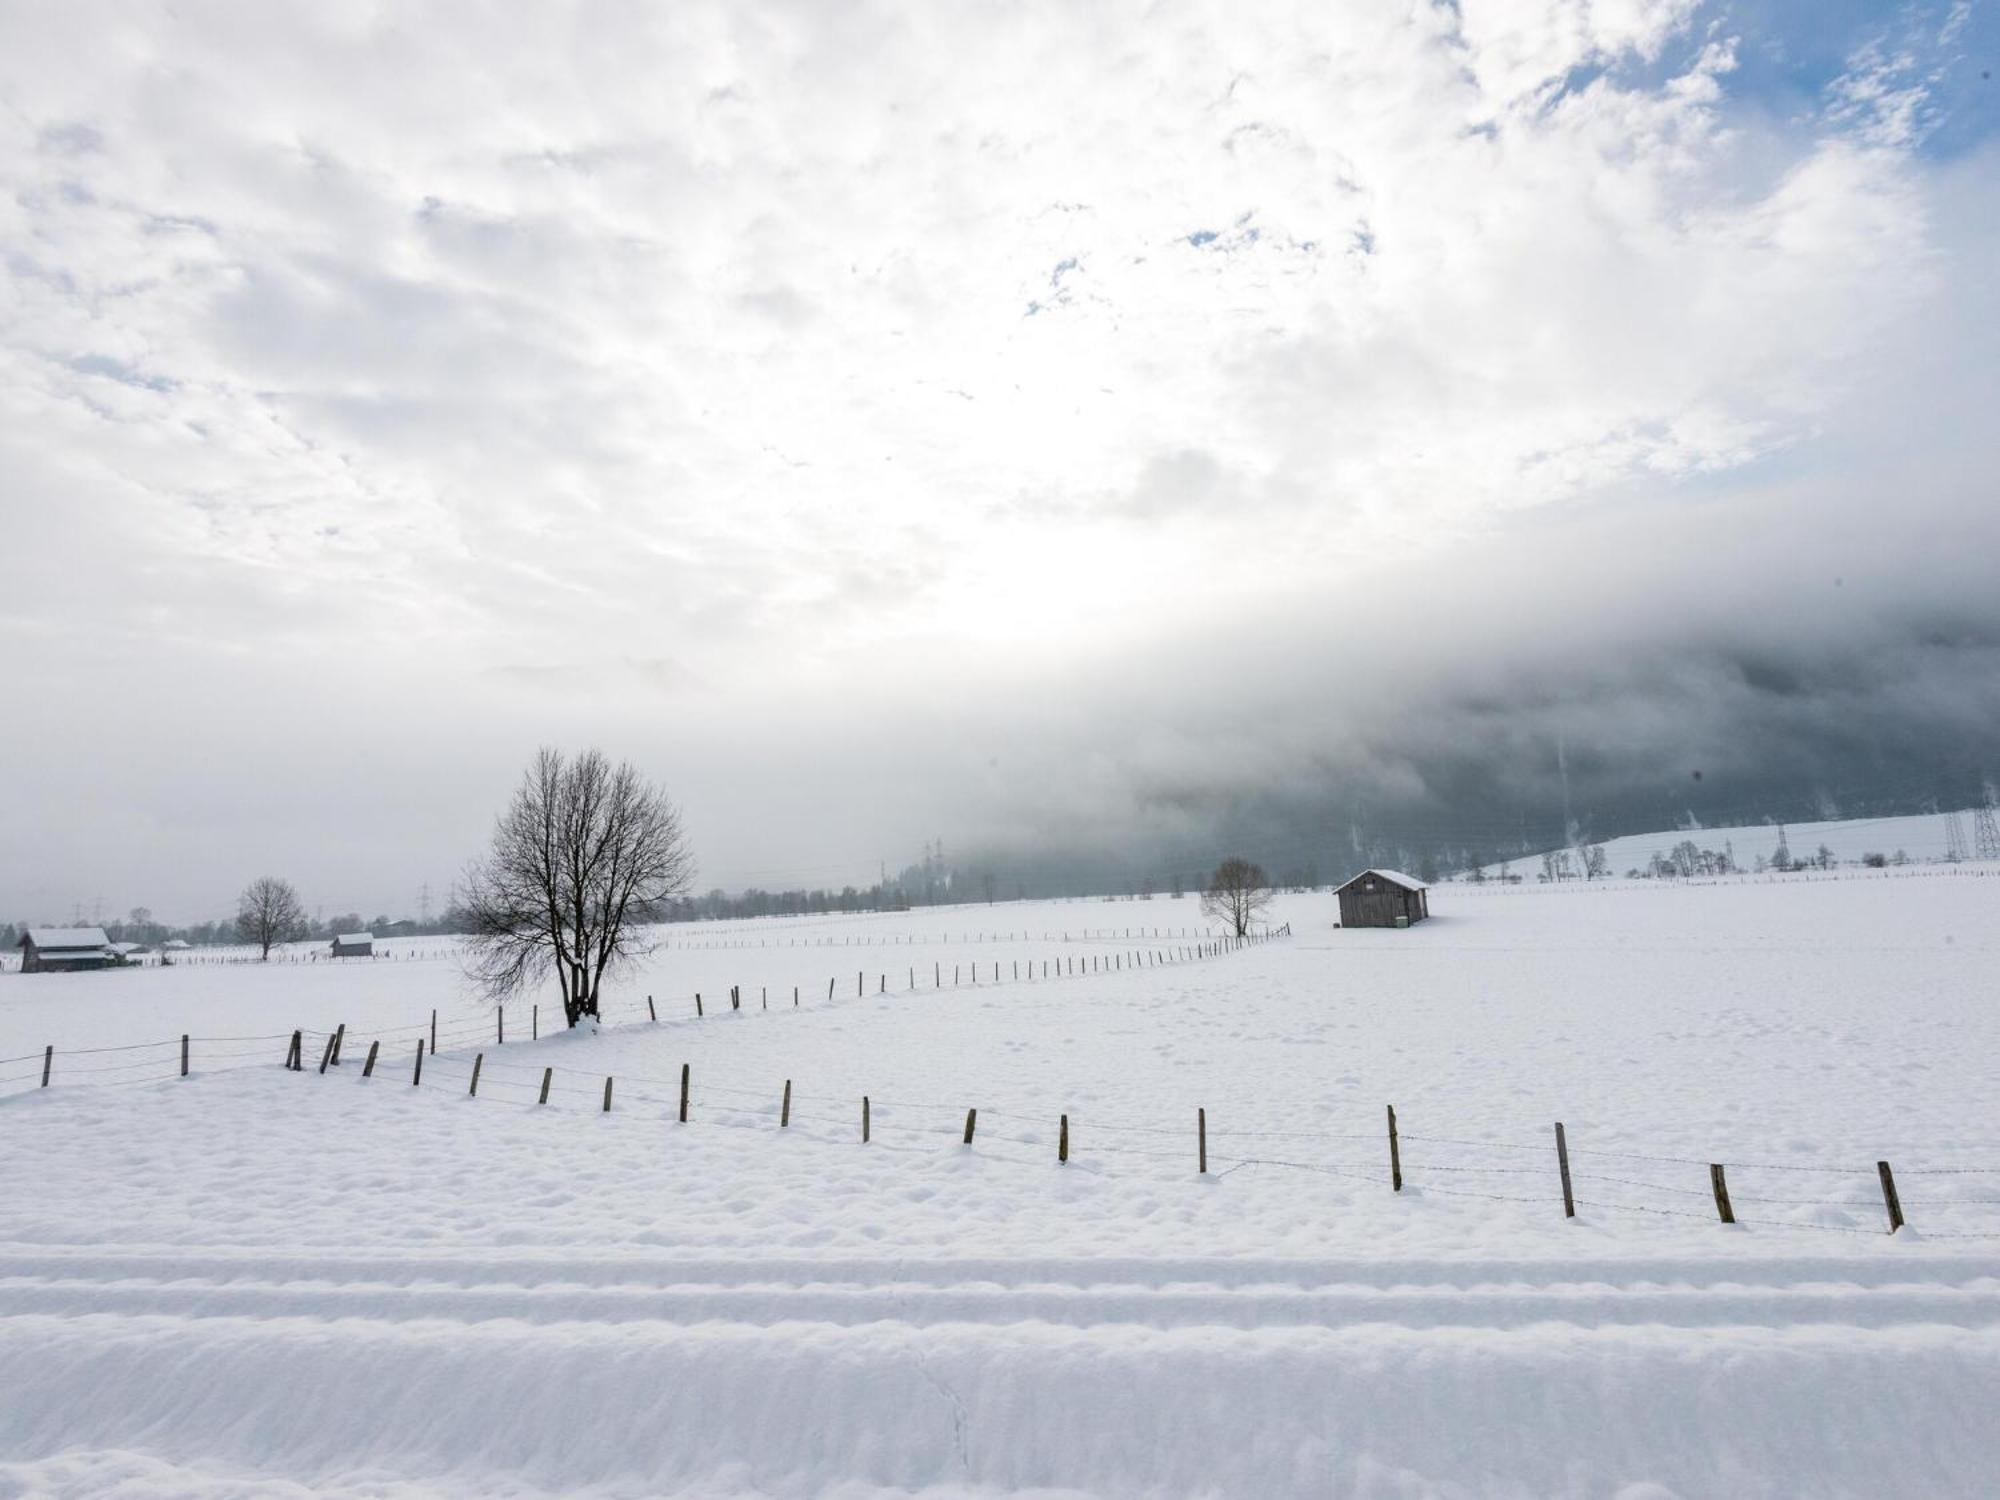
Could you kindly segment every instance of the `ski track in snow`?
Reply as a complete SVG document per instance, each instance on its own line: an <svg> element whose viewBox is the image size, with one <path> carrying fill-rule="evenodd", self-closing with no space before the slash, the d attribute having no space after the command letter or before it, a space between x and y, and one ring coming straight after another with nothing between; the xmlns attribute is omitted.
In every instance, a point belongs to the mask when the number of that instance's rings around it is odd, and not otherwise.
<svg viewBox="0 0 2000 1500"><path fill-rule="evenodd" d="M1948 1240L1947 1228L2000 1228L2000 1177L1921 1176L1927 1165L2000 1163L1991 1081L1991 885L1922 880L1905 921L1863 924L1885 887L1761 887L1748 917L1704 892L1470 893L1447 920L1400 935L1325 932L1187 968L632 1027L489 1051L493 1084L571 1067L576 1088L543 1109L518 1086L465 1095L471 1050L443 1049L420 1089L394 1072L250 1070L122 1088L52 1087L0 1106L0 1496L705 1497L1424 1497L1990 1496L2000 1457L2000 1238ZM1678 1159L1576 1158L1581 1171L1663 1185L1688 1218L1560 1217L1545 1127L1566 1113L1573 1146ZM1351 1177L1265 1166L1196 1175L1187 1118L1210 1107L1216 1165L1282 1147L1309 1162L1353 1161ZM1730 1170L1748 1228L1714 1223L1702 1161L1765 1163ZM1912 1229L1884 1234L1872 1161L1895 1154ZM1404 1114L1407 1192L1386 1189L1379 1110L1391 1098ZM25 1010L0 1014L9 1041L32 1035L58 992L38 984ZM697 1082L690 1125L657 1086L691 1057ZM1449 1196L1465 1164L1497 1167L1494 1201ZM874 1142L859 1145L853 1103L879 1088ZM1053 1163L1053 1119L1073 1113L1075 1160ZM776 1084L799 1078L792 1128L776 1126ZM977 1144L957 1143L961 1104L983 1106ZM613 1114L596 1107L602 1072L621 1078ZM410 964L387 992L421 999Z"/></svg>

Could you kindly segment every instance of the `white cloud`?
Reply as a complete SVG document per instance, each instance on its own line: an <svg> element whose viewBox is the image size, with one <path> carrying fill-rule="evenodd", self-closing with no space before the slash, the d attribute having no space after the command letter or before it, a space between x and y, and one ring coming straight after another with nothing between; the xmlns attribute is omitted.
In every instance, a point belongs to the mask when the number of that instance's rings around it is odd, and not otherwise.
<svg viewBox="0 0 2000 1500"><path fill-rule="evenodd" d="M634 734L701 745L691 779L717 790L721 849L763 841L754 792L730 785L730 723L789 726L802 703L865 736L825 677L883 663L904 723L939 685L1063 671L1083 638L1147 656L1184 621L1289 591L1364 582L1375 559L1504 531L1515 512L1725 473L1815 439L1893 329L1931 305L1940 282L1903 70L1858 68L1828 120L1786 135L1731 115L1728 48L1688 0L1383 6L1358 0L1291 16L1220 4L955 10L831 4L368 7L84 4L12 16L0 59L0 402L9 540L45 564L0 610L58 683L80 666L209 698L280 689L298 727L408 761L462 731L509 765L535 736ZM229 750L223 727L193 714L173 731L193 777ZM54 775L73 732L54 728L16 773ZM445 794L475 826L491 785ZM417 737L355 703L433 718ZM832 819L819 843L849 848L867 825ZM106 798L114 827L137 793Z"/></svg>

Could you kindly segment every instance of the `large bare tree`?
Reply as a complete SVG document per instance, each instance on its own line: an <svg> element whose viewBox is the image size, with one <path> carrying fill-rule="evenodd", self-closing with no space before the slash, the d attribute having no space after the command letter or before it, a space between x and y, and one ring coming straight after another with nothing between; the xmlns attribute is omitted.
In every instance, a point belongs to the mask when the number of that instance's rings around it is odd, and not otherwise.
<svg viewBox="0 0 2000 1500"><path fill-rule="evenodd" d="M306 915L298 892L288 881L272 876L263 876L252 881L241 894L236 924L241 939L260 946L260 958L267 960L272 946L302 931L306 924Z"/></svg>
<svg viewBox="0 0 2000 1500"><path fill-rule="evenodd" d="M1255 863L1238 857L1230 857L1217 866L1202 897L1201 910L1204 917L1228 922L1235 937L1248 936L1251 922L1268 906L1270 899L1270 881L1265 871Z"/></svg>
<svg viewBox="0 0 2000 1500"><path fill-rule="evenodd" d="M471 935L465 951L466 972L496 1001L555 972L568 1025L599 1016L599 989L606 972L649 948L641 929L668 901L688 893L695 868L674 804L628 762L614 767L595 748L569 759L554 749L540 749L495 828L491 852L467 871L462 897Z"/></svg>

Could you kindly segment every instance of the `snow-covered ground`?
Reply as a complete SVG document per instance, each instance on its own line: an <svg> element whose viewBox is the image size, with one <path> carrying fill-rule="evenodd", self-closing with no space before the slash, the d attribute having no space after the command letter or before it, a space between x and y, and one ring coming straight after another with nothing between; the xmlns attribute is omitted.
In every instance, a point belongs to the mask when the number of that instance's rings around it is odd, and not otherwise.
<svg viewBox="0 0 2000 1500"><path fill-rule="evenodd" d="M817 1495L1425 1496L1989 1495L2000 1456L2000 1109L1993 1092L1998 882L1971 872L1854 880L1439 889L1434 920L1405 932L1336 931L1330 897L1279 898L1293 935L1233 953L1182 958L1200 924L1191 902L1036 904L671 928L668 945L621 982L603 1030L528 1041L522 1007L510 1005L505 1046L446 958L4 978L1 1020L0 1188L0 1495ZM279 1035L350 1025L340 1067L281 1072ZM89 1052L183 1033L260 1041L205 1044L185 1081L148 1051ZM1564 1219L1551 1127L1566 1124L1579 1214ZM1875 1162L1892 1162L1910 1227L1890 1237ZM1717 1222L1708 1163L1724 1162L1739 1225ZM1405 1190L1390 1189L1385 1105L1397 1109ZM443 1036L412 1088L416 1043L435 1004ZM1197 1110L1207 1111L1209 1172L1198 1172ZM54 1086L37 1087L45 1044L57 1046ZM688 1124L677 1121L681 1065L692 1077Z"/></svg>
<svg viewBox="0 0 2000 1500"><path fill-rule="evenodd" d="M1740 870L1753 871L1759 859L1770 861L1783 843L1793 860L1811 860L1823 846L1843 865L1859 865L1872 853L1890 861L1902 854L1911 863L1941 862L1954 852L1953 826L1963 844L1959 858L1969 860L1976 852L1976 808L1959 811L1857 819L1682 828L1603 839L1607 871L1614 877L1648 869L1655 855L1669 856L1683 840L1717 853L1729 852ZM1530 854L1486 867L1486 874L1497 875L1504 868L1530 881L1540 873L1540 855Z"/></svg>

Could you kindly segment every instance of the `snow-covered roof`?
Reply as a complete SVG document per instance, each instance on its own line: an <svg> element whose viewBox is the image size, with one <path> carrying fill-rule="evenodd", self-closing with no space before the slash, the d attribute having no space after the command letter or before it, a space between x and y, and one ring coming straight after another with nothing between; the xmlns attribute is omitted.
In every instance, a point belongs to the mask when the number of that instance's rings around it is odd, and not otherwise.
<svg viewBox="0 0 2000 1500"><path fill-rule="evenodd" d="M123 956L142 951L142 945L134 942L117 942L108 945L109 951L120 956Z"/></svg>
<svg viewBox="0 0 2000 1500"><path fill-rule="evenodd" d="M372 932L356 932L336 935L335 942L344 945L372 943L373 936Z"/></svg>
<svg viewBox="0 0 2000 1500"><path fill-rule="evenodd" d="M1410 891L1420 891L1428 889L1427 883L1397 871L1379 868L1371 868L1356 875L1338 889L1344 890L1368 876L1373 876Z"/></svg>
<svg viewBox="0 0 2000 1500"><path fill-rule="evenodd" d="M29 928L23 941L44 952L52 950L73 949L102 950L109 945L108 936L101 927L83 927L79 928Z"/></svg>
<svg viewBox="0 0 2000 1500"><path fill-rule="evenodd" d="M166 941L161 945L163 949L182 950L188 949L191 945L183 939L174 938Z"/></svg>

